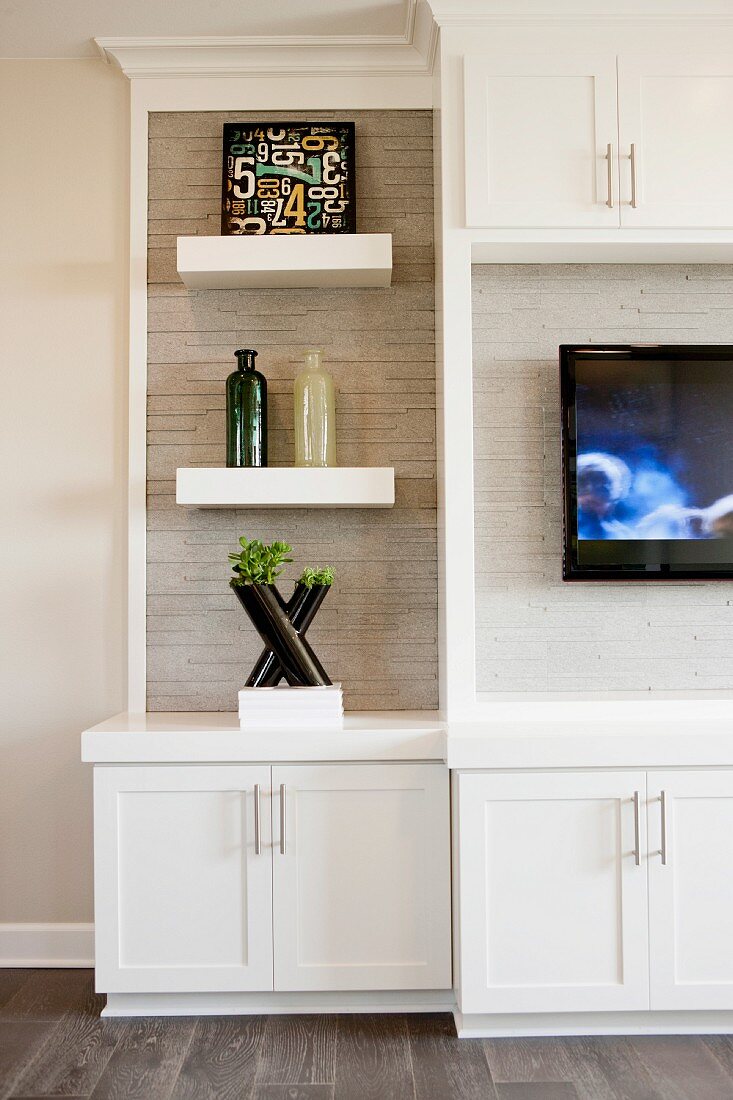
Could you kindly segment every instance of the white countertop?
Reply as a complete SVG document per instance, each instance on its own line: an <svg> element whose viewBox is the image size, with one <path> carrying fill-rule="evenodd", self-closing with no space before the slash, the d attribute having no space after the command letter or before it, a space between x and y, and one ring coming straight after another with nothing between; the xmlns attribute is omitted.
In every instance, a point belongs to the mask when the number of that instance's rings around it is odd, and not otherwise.
<svg viewBox="0 0 733 1100"><path fill-rule="evenodd" d="M491 769L733 767L733 694L714 696L557 697L507 698L484 704L481 721L445 724L436 712L352 712L345 718L343 731L242 731L236 714L213 712L120 714L85 731L82 736L82 760L97 763L388 761L440 761L455 769Z"/></svg>
<svg viewBox="0 0 733 1100"><path fill-rule="evenodd" d="M641 693L627 696L544 696L505 698L483 703L482 721L450 724L447 740L446 764L453 769L492 768L497 769L603 767L733 766L733 694L711 696L676 693Z"/></svg>
<svg viewBox="0 0 733 1100"><path fill-rule="evenodd" d="M433 712L353 712L345 717L343 730L319 731L278 730L242 731L236 713L212 712L162 712L158 713L121 713L82 733L82 760L95 763L204 762L415 761L444 761L446 752L444 725Z"/></svg>

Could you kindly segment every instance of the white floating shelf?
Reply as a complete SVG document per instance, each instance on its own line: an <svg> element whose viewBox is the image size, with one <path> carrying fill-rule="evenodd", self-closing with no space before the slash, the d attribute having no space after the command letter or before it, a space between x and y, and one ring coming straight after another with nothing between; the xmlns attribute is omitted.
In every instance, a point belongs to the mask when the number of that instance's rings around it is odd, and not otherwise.
<svg viewBox="0 0 733 1100"><path fill-rule="evenodd" d="M394 468L361 468L341 467L319 468L178 468L176 480L176 500L178 504L207 508L276 507L301 508L392 507L395 501Z"/></svg>
<svg viewBox="0 0 733 1100"><path fill-rule="evenodd" d="M361 287L387 287L391 285L392 263L392 234L345 234L333 235L284 234L280 235L184 236L177 238L177 270L185 286L194 290L254 288Z"/></svg>

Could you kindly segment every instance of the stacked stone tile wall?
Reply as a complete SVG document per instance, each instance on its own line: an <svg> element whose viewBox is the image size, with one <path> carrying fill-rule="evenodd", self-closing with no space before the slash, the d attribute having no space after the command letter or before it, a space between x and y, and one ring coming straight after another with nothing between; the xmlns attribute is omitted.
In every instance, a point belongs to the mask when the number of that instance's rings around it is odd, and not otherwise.
<svg viewBox="0 0 733 1100"><path fill-rule="evenodd" d="M568 342L733 343L733 266L624 265L478 266L473 268L475 508L477 615L477 684L481 691L716 690L733 688L733 583L729 581L564 583L561 578L561 491L558 344Z"/></svg>
<svg viewBox="0 0 733 1100"><path fill-rule="evenodd" d="M286 539L294 548L296 560L284 579L284 591L304 565L333 564L338 578L309 635L332 679L342 681L349 709L431 709L437 706L437 612L432 120L430 111L288 112L288 119L351 119L356 123L357 231L393 233L395 275L390 289L186 291L175 272L176 235L219 233L223 122L278 120L282 114L162 113L150 115L149 170L148 528L148 707L152 710L232 710L261 644L228 586L228 555L240 536ZM397 505L391 510L196 510L175 505L176 467L225 465L224 379L234 367L233 351L242 345L259 349L258 365L268 377L271 465L293 463L292 390L305 347L321 345L337 386L338 464L395 466Z"/></svg>

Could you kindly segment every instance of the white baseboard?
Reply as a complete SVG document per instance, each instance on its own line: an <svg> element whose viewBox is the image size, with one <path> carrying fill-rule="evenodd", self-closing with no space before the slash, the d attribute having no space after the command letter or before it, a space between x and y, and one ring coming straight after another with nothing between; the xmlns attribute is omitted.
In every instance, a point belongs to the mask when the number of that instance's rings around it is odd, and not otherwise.
<svg viewBox="0 0 733 1100"><path fill-rule="evenodd" d="M456 1006L453 990L420 990L413 991L238 992L210 993L107 993L107 1006L101 1011L104 1017L236 1015L338 1013L404 1013L449 1012Z"/></svg>
<svg viewBox="0 0 733 1100"><path fill-rule="evenodd" d="M42 968L63 967L74 968L94 966L94 926L90 923L0 923L0 967L37 967Z"/></svg>
<svg viewBox="0 0 733 1100"><path fill-rule="evenodd" d="M733 1012L713 1010L665 1011L644 1010L636 1011L524 1014L463 1014L457 1008L453 1013L458 1038L547 1037L609 1035L662 1035L733 1034Z"/></svg>

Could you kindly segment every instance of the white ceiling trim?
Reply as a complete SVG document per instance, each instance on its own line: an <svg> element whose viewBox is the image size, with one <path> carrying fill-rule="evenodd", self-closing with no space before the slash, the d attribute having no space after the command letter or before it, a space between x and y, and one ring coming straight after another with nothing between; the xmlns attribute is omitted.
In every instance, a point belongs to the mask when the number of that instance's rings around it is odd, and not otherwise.
<svg viewBox="0 0 733 1100"><path fill-rule="evenodd" d="M118 66L129 78L181 77L337 75L366 76L429 75L432 71L437 45L438 29L424 0L407 0L405 28L401 35L323 36L295 35L291 36L177 37L102 37L93 39L103 58Z"/></svg>
<svg viewBox="0 0 733 1100"><path fill-rule="evenodd" d="M424 75L429 72L426 60L413 46L399 45L384 46L381 42L370 44L361 38L357 43L342 43L339 50L334 49L335 43L315 44L307 40L297 44L284 45L280 42L266 45L251 42L223 43L210 39L205 42L190 44L184 40L155 43L132 39L124 40L94 39L106 59L119 66L128 78L200 77L282 75L350 75L354 76L411 75Z"/></svg>
<svg viewBox="0 0 733 1100"><path fill-rule="evenodd" d="M441 27L510 25L571 23L577 25L629 22L644 24L677 22L692 19L711 25L718 22L727 23L733 18L733 0L428 0L435 22Z"/></svg>
<svg viewBox="0 0 733 1100"><path fill-rule="evenodd" d="M711 14L690 12L686 14L681 12L662 14L585 14L571 15L559 13L544 13L540 15L494 15L490 14L478 15L454 13L436 15L435 19L437 28L448 27L526 26L530 24L537 26L591 26L613 25L621 23L639 25L689 24L691 20L705 26L729 26L733 21L733 14Z"/></svg>

